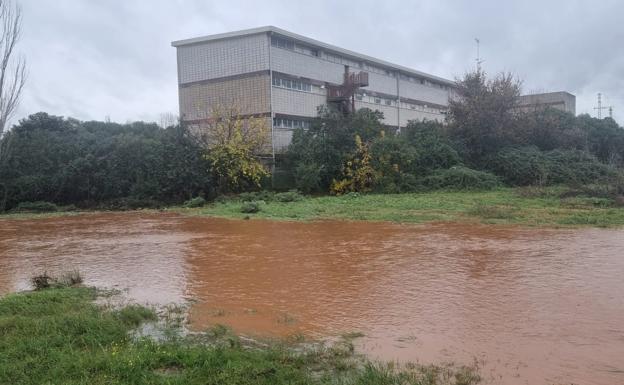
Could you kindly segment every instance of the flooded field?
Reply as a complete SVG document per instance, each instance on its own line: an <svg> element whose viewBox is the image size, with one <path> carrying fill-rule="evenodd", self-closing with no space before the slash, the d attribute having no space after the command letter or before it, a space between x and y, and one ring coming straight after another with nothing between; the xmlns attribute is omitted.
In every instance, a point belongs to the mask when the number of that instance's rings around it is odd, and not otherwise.
<svg viewBox="0 0 624 385"><path fill-rule="evenodd" d="M128 296L139 301L159 304L195 300L190 310L191 327L200 330L214 323L226 324L245 335L279 337L300 334L313 338L333 337L344 333L361 332L365 337L356 340L359 349L374 358L403 361L472 363L476 359L481 364L486 383L515 384L624 384L624 230L585 229L551 230L465 224L403 225L363 222L338 222L294 223L253 220L245 221L187 217L168 214L120 213L31 220L0 220L0 294L29 288L28 277L45 270L52 273L78 268L84 274L87 284L128 290Z"/></svg>

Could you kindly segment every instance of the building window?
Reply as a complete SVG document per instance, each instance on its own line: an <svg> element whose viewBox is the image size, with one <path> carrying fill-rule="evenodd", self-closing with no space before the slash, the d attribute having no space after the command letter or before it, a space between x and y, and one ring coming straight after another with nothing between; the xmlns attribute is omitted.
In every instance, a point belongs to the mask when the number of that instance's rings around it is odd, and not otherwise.
<svg viewBox="0 0 624 385"><path fill-rule="evenodd" d="M279 128L283 128L298 129L296 128L308 129L310 126L310 121L298 119L282 118L274 118L274 127Z"/></svg>
<svg viewBox="0 0 624 385"><path fill-rule="evenodd" d="M271 36L271 42L272 46L285 49L294 50L294 42L291 41L286 39L273 36L272 38Z"/></svg>
<svg viewBox="0 0 624 385"><path fill-rule="evenodd" d="M312 92L312 87L311 83L304 82L295 80L278 78L279 77L274 77L272 82L273 86L283 88L296 90L308 92Z"/></svg>
<svg viewBox="0 0 624 385"><path fill-rule="evenodd" d="M359 94L355 94L357 95L355 96L357 100L362 101L363 99L363 95Z"/></svg>
<svg viewBox="0 0 624 385"><path fill-rule="evenodd" d="M386 99L385 102L386 105L390 106L392 103L392 101L388 99Z"/></svg>
<svg viewBox="0 0 624 385"><path fill-rule="evenodd" d="M375 98L374 101L376 104L380 104L381 103L381 99L379 98Z"/></svg>

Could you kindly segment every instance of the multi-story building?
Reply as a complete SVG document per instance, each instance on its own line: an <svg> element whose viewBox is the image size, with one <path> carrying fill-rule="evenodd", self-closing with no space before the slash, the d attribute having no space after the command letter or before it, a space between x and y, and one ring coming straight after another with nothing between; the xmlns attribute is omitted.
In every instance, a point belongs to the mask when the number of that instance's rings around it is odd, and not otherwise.
<svg viewBox="0 0 624 385"><path fill-rule="evenodd" d="M455 82L321 42L271 26L257 28L172 42L177 49L180 115L182 120L191 124L199 124L209 116L214 106L235 106L243 116L264 117L271 128L273 154L281 151L290 143L294 129L309 126L311 119L317 116L317 107L326 103L333 97L332 90L336 90L349 78L345 74L362 74L367 84L355 90L350 101L356 109L365 107L383 112L385 124L397 128L403 127L411 120L443 120L449 98L454 91Z"/></svg>
<svg viewBox="0 0 624 385"><path fill-rule="evenodd" d="M552 108L575 114L576 106L576 98L573 94L563 91L558 92L538 93L534 93L520 96L518 102L518 106L521 111L532 111L537 109Z"/></svg>

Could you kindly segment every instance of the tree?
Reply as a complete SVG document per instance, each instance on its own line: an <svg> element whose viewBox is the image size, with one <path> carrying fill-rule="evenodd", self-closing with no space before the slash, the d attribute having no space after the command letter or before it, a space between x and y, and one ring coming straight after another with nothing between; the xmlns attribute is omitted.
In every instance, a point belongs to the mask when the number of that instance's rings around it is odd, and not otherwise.
<svg viewBox="0 0 624 385"><path fill-rule="evenodd" d="M463 151L468 162L477 166L481 166L486 156L514 142L513 129L518 116L515 112L516 103L520 93L520 82L514 78L512 74L502 73L490 80L487 79L486 74L483 70L479 69L464 75L463 79L457 80L457 97L449 99L449 110L448 121L451 136L458 142Z"/></svg>
<svg viewBox="0 0 624 385"><path fill-rule="evenodd" d="M211 177L204 151L190 135L184 126L173 126L163 130L155 124L139 122L124 124L92 121L86 122L38 113L21 120L0 141L0 146L4 146L8 141L12 142L11 152L6 153L6 162L0 165L0 211L14 207L21 202L48 201L63 205L72 204L87 207L104 205L108 207L133 207L169 203L180 203L193 197L211 192Z"/></svg>
<svg viewBox="0 0 624 385"><path fill-rule="evenodd" d="M363 143L367 143L379 136L383 128L382 122L383 116L381 112L368 109L361 109L352 114L345 115L338 111L326 106L320 106L318 112L318 117L313 120L309 129L295 129L292 142L287 151L287 157L290 166L294 171L297 187L305 191L312 190L328 191L334 179L341 178L344 165L348 159L356 150L356 135Z"/></svg>
<svg viewBox="0 0 624 385"><path fill-rule="evenodd" d="M243 117L240 113L240 109L235 106L217 106L212 109L210 118L191 129L199 143L204 147L209 165L218 189L220 193L240 192L261 187L261 181L270 175L267 169L260 161L258 156L270 153L269 128L266 118L253 116Z"/></svg>
<svg viewBox="0 0 624 385"><path fill-rule="evenodd" d="M2 34L0 38L0 137L1 137L9 120L14 114L18 104L20 96L26 80L26 69L25 60L21 58L14 60L14 49L20 37L22 16L21 18L21 8L10 1L4 0L0 0L0 29Z"/></svg>
<svg viewBox="0 0 624 385"><path fill-rule="evenodd" d="M342 179L333 181L330 190L332 194L340 195L349 192L370 192L375 185L377 179L380 174L371 166L371 157L368 143L364 143L356 133L355 140L355 151L348 159L345 163L342 170Z"/></svg>
<svg viewBox="0 0 624 385"><path fill-rule="evenodd" d="M204 120L191 128L195 137L205 148L209 149L218 146L228 145L238 147L244 147L254 155L264 155L270 153L270 129L266 118L261 116L243 116L236 105L218 105L213 107L210 113L210 118Z"/></svg>

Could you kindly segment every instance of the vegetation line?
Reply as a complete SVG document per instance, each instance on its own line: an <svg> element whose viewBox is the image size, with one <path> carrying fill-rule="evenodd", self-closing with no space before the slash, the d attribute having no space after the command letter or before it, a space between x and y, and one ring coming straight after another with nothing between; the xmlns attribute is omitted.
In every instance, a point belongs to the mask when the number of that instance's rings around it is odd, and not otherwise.
<svg viewBox="0 0 624 385"><path fill-rule="evenodd" d="M421 193L387 194L364 194L352 193L340 196L305 197L292 192L285 196L268 192L248 193L220 199L215 203L198 207L178 207L173 210L188 215L199 215L241 219L258 218L277 220L322 220L331 219L385 221L408 223L422 223L438 221L475 221L483 223L554 227L577 226L615 227L624 225L624 212L619 203L606 196L600 196L600 188L593 189L589 187L577 190L562 186L545 188L502 188L490 191L440 191Z"/></svg>
<svg viewBox="0 0 624 385"><path fill-rule="evenodd" d="M154 309L133 305L120 308L105 307L93 303L100 293L94 288L57 286L53 288L8 295L0 299L0 383L17 385L62 384L336 384L371 384L466 385L477 384L480 379L476 368L448 365L390 365L369 361L355 354L349 336L331 346L309 344L293 346L287 342L267 344L253 344L232 334L227 328L218 325L199 335L186 336L181 331L181 324L169 322L172 318L167 315L158 316ZM140 332L146 323L164 328L158 340Z"/></svg>

